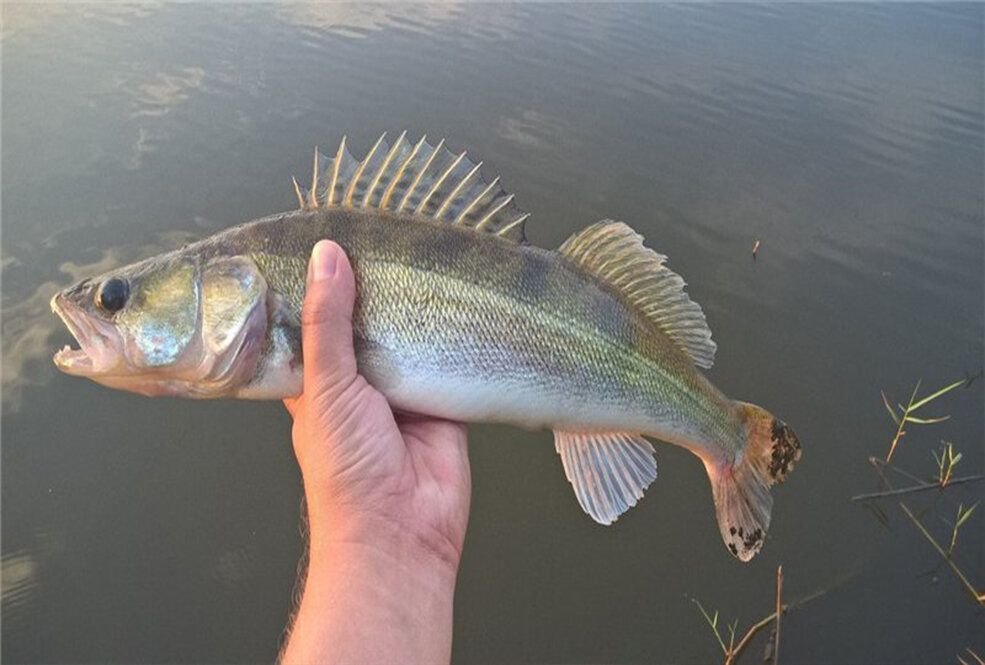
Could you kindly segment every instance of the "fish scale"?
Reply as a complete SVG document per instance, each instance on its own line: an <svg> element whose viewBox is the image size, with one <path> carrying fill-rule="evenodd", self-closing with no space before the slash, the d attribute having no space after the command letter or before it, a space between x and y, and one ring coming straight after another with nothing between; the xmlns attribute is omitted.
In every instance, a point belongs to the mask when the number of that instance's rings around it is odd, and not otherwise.
<svg viewBox="0 0 985 665"><path fill-rule="evenodd" d="M499 241L491 246L488 238L450 227L328 208L264 222L250 229L250 234L281 239L272 244L241 236L242 251L255 251L250 245L267 247L268 252L256 258L270 285L277 291L292 294L293 320L298 320L305 268L295 257L306 256L319 238L334 238L349 254L359 281L354 327L367 347L391 349L390 367L419 368L428 381L440 372L466 373L476 380L509 385L522 373L533 388L555 400L574 391L584 399L572 409L581 410L603 397L613 407L612 422L570 423L598 427L625 426L631 417L638 428L654 429L652 404L669 404L671 414L686 406L690 390L707 390L709 403L702 424L708 438L718 437L738 446L738 428L726 407L730 403L696 372L692 362L664 336L650 336L639 316L577 269L536 248ZM459 420L502 420L493 403L474 413L454 413ZM545 408L533 426L552 426L565 418ZM401 394L396 405L403 408L422 406L404 403L415 396ZM380 384L393 384L396 379L370 371ZM424 316L432 323L422 326Z"/></svg>

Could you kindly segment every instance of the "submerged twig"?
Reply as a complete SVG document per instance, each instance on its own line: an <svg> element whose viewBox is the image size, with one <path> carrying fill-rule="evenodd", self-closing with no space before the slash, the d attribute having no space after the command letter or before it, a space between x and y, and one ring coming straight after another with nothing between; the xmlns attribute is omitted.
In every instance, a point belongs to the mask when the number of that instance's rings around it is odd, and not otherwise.
<svg viewBox="0 0 985 665"><path fill-rule="evenodd" d="M985 665L985 660L969 647L966 647L965 652L969 655L975 659L974 665ZM965 661L959 656L958 658L959 662L965 665L972 665Z"/></svg>
<svg viewBox="0 0 985 665"><path fill-rule="evenodd" d="M960 568L930 533L923 524L909 508L907 505L900 500L899 505L902 510L918 529L921 533L932 545L952 570L975 601L980 604L985 605L985 592L978 590L968 579Z"/></svg>
<svg viewBox="0 0 985 665"><path fill-rule="evenodd" d="M870 457L869 462L874 466L887 487L892 489L892 485L885 476L882 470L887 469L896 473L920 485L925 482L923 479L893 464L876 457Z"/></svg>
<svg viewBox="0 0 985 665"><path fill-rule="evenodd" d="M940 555L944 561L952 570L972 597L978 604L985 605L985 591L979 591L968 579L952 558L953 550L949 553L940 545L921 521L909 508L904 502L898 500L899 507ZM890 491L894 489L883 471L888 468L908 478L920 481L914 475L889 463L871 456L869 460L876 469L880 477ZM952 542L956 542L957 536L956 532L967 519L974 508L968 510L963 516L960 505L958 519L953 528L952 535Z"/></svg>
<svg viewBox="0 0 985 665"><path fill-rule="evenodd" d="M985 475L980 474L976 475L950 479L945 487L938 482L930 483L923 483L908 487L877 492L861 494L851 497L851 501L855 502L919 492L935 489L941 490L956 485L985 480Z"/></svg>
<svg viewBox="0 0 985 665"><path fill-rule="evenodd" d="M778 612L774 612L750 627L737 645L726 654L724 665L734 665L735 660L753 637L761 630L767 626L779 616ZM787 607L783 607L780 611L786 611Z"/></svg>
<svg viewBox="0 0 985 665"><path fill-rule="evenodd" d="M779 652L782 610L782 583L783 579L782 570L782 564L777 567L776 598L776 608L775 612L776 618L774 647L773 654L773 665L778 665L779 661Z"/></svg>

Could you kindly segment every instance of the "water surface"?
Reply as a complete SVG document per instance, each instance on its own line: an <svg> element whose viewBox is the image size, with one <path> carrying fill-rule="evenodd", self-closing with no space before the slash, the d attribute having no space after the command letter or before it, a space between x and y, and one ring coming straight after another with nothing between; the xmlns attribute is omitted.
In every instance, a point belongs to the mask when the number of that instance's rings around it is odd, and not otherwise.
<svg viewBox="0 0 985 665"><path fill-rule="evenodd" d="M740 565L722 548L703 468L677 447L657 446L660 477L640 505L607 530L580 514L548 434L501 427L472 427L473 509L456 601L455 661L648 662L708 663L719 656L691 597L746 625L771 612L775 568L783 563L788 600L828 590L784 620L783 662L951 662L967 646L985 653L985 617L892 502L884 505L886 521L848 497L879 488L866 458L883 453L893 430L878 391L902 400L918 378L929 388L982 371L985 328L983 9L982 5L661 5L326 7L253 5L29 6L3 5L2 265L3 369L2 475L3 649L8 662L248 662L273 660L290 601L298 554L298 476L289 441L289 418L278 403L146 400L57 374L49 355L70 339L47 309L53 291L80 277L295 204L289 175L308 173L314 144L329 152L344 133L359 154L384 130L441 137L484 162L531 213L530 240L548 248L600 217L626 220L671 260L706 313L720 349L711 379L733 397L765 405L794 426L806 448L802 465L777 492L771 535L756 561ZM946 438L964 452L959 474L983 469L983 379L944 398L937 411L953 418L932 428L912 428L896 460L921 478L934 472L930 451ZM980 484L912 500L937 536L946 539L956 506L983 498ZM961 533L958 561L985 587L984 508ZM762 641L756 641L747 662L762 659Z"/></svg>

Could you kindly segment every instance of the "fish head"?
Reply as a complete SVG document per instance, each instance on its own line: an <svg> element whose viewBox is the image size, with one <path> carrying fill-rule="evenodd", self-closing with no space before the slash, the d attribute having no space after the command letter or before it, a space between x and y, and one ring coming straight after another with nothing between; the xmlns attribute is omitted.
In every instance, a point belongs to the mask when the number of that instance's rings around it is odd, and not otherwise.
<svg viewBox="0 0 985 665"><path fill-rule="evenodd" d="M171 395L193 397L228 397L254 376L266 332L266 282L254 262L246 256L223 256L207 258L188 253L178 252L152 258L87 279L57 293L51 301L52 310L61 318L80 345L77 350L67 346L53 356L55 365L66 374L86 377L109 387L150 395Z"/></svg>

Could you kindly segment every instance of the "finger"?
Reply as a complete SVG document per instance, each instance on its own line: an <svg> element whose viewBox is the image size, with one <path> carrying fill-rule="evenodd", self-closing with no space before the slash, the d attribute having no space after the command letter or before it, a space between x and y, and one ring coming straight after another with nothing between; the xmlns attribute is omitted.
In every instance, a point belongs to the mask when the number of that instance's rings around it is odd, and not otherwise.
<svg viewBox="0 0 985 665"><path fill-rule="evenodd" d="M322 240L315 245L309 264L306 292L302 310L302 344L304 360L304 390L306 394L320 396L332 402L356 379L357 369L353 348L352 327L352 314L355 296L355 283L351 266L343 250L334 242Z"/></svg>

